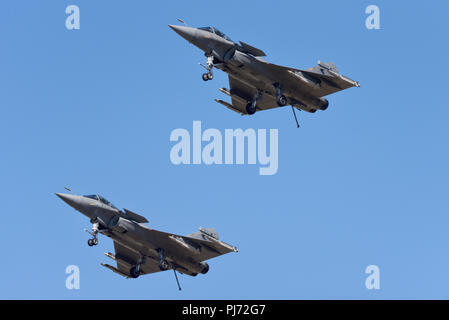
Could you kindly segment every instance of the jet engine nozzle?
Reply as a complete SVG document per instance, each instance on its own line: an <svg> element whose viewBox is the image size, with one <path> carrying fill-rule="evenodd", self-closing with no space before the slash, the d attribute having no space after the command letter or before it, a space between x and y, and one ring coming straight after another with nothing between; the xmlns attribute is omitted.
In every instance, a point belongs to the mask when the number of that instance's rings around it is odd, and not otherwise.
<svg viewBox="0 0 449 320"><path fill-rule="evenodd" d="M207 263L203 262L201 262L200 265L204 267L203 268L200 272L200 273L205 274L209 271L209 265Z"/></svg>
<svg viewBox="0 0 449 320"><path fill-rule="evenodd" d="M323 111L327 109L329 105L329 101L327 99L323 98L322 98L324 100L322 105L320 105L320 110L324 110Z"/></svg>

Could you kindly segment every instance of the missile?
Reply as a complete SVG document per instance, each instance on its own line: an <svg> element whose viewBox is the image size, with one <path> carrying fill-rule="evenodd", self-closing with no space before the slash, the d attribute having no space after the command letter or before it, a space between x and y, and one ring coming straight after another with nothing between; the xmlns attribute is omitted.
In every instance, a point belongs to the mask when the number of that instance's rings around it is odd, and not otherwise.
<svg viewBox="0 0 449 320"><path fill-rule="evenodd" d="M219 91L229 96L231 96L231 95L230 91L226 88L219 88Z"/></svg>
<svg viewBox="0 0 449 320"><path fill-rule="evenodd" d="M122 272L116 268L108 264L105 264L101 263L102 266L109 269L118 274L127 278L131 277L130 276Z"/></svg>
<svg viewBox="0 0 449 320"><path fill-rule="evenodd" d="M246 99L242 97L237 94L231 92L229 89L225 88L219 88L219 91L227 95L232 97L232 98L237 100L241 103L246 105L248 103L247 99Z"/></svg>
<svg viewBox="0 0 449 320"><path fill-rule="evenodd" d="M232 105L225 101L219 99L215 99L213 100L220 104L221 104L229 109L242 115L244 115L244 113L243 113L238 109Z"/></svg>
<svg viewBox="0 0 449 320"><path fill-rule="evenodd" d="M232 98L237 100L241 103L246 105L248 103L247 99L242 97L237 94L231 92L229 89L225 88L219 88L219 91L227 95L232 97Z"/></svg>
<svg viewBox="0 0 449 320"><path fill-rule="evenodd" d="M118 263L123 265L127 267L127 268L131 268L132 266L131 264L124 260L116 257L115 255L109 252L106 252L105 255Z"/></svg>
<svg viewBox="0 0 449 320"><path fill-rule="evenodd" d="M105 255L115 261L117 261L117 259L114 254L110 253L111 252L107 252L103 254L105 254Z"/></svg>

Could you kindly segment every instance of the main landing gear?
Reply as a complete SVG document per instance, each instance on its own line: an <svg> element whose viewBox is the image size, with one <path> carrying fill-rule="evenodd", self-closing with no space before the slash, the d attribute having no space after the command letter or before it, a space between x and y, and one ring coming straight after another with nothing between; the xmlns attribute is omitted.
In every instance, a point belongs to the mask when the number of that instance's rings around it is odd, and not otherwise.
<svg viewBox="0 0 449 320"><path fill-rule="evenodd" d="M275 89L275 98L277 103L279 107L285 106L288 104L288 100L284 94L283 96L282 90L282 86L278 83L274 83L273 85ZM300 126L296 115L295 108L292 104L292 110L296 123L298 129ZM300 111L300 109L297 110Z"/></svg>
<svg viewBox="0 0 449 320"><path fill-rule="evenodd" d="M165 251L162 249L157 249L158 255L158 264L161 271L165 271L169 269L170 269L170 265L166 259L165 255ZM176 266L173 266L173 269L175 277L178 287L179 290L181 290L181 288L177 275L176 270Z"/></svg>
<svg viewBox="0 0 449 320"><path fill-rule="evenodd" d="M207 71L207 72L202 74L202 79L205 81L212 80L213 78L213 71L214 63L213 65L214 58L212 55L206 54L207 58L206 66L200 63L201 67L202 65Z"/></svg>
<svg viewBox="0 0 449 320"><path fill-rule="evenodd" d="M98 245L98 235L97 237L99 230L99 222L95 220L93 220L92 223L92 231L87 230L84 230L92 236L92 238L87 240L89 241L87 242L89 246L94 246Z"/></svg>
<svg viewBox="0 0 449 320"><path fill-rule="evenodd" d="M248 102L248 104L246 106L246 111L249 115L253 115L256 111L256 108L255 101L251 101L253 102Z"/></svg>
<svg viewBox="0 0 449 320"><path fill-rule="evenodd" d="M129 272L132 278L138 278L140 274L141 265L145 264L146 260L146 258L147 257L143 256L141 257L140 257L135 266L132 267Z"/></svg>
<svg viewBox="0 0 449 320"><path fill-rule="evenodd" d="M282 93L282 88L280 84L276 83L274 84L276 101L279 107L280 106L286 106L288 102L287 98Z"/></svg>
<svg viewBox="0 0 449 320"><path fill-rule="evenodd" d="M136 265L130 268L129 273L132 278L137 278L140 276L141 272L141 266L145 264L147 259L146 256L140 256L138 262L137 260ZM167 270L171 267L169 263L166 259L164 250L162 249L157 249L158 257L158 265L161 271L163 271ZM178 277L176 271L176 266L172 266L173 269L175 277L178 287L179 291L181 288Z"/></svg>
<svg viewBox="0 0 449 320"><path fill-rule="evenodd" d="M158 265L161 271L169 270L170 266L168 262L165 257L165 253L163 249L159 249L157 250L158 254Z"/></svg>
<svg viewBox="0 0 449 320"><path fill-rule="evenodd" d="M280 95L276 97L276 101L279 106L283 106L287 105L288 101L287 103L287 99L284 95Z"/></svg>
<svg viewBox="0 0 449 320"><path fill-rule="evenodd" d="M252 115L256 112L257 106L256 108L257 102L257 101L261 99L262 97L262 90L258 90L258 91L254 96L252 101L248 102L248 103L246 106L246 110L247 114Z"/></svg>

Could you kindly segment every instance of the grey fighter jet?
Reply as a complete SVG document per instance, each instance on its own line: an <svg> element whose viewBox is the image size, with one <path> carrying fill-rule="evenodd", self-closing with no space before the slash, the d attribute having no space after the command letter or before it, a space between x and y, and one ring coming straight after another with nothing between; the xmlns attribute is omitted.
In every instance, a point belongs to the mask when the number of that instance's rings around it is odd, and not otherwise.
<svg viewBox="0 0 449 320"><path fill-rule="evenodd" d="M231 252L238 252L237 248L219 240L217 232L211 228L206 229L202 228L197 232L184 236L164 232L149 228L146 224L149 220L127 209L120 210L100 195L91 195L81 196L73 194L56 193L56 195L72 207L89 218L92 225L92 231L85 230L93 236L88 241L89 246L98 245L98 233L108 236L114 241L115 253L105 253L106 256L116 261L117 267L106 264L102 265L118 274L128 278L136 278L140 275L173 269L177 280L176 271L193 277L200 273L205 275L209 269L209 265L204 261Z"/></svg>
<svg viewBox="0 0 449 320"><path fill-rule="evenodd" d="M359 87L359 83L339 74L335 64L331 62L325 63L319 61L317 66L304 70L286 67L270 63L261 58L265 53L259 49L241 41L237 43L216 28L212 27L195 28L187 26L169 25L169 27L182 37L205 52L207 59L206 65L202 65L207 71L201 76L204 81L212 80L214 67L229 74L229 88L219 88L221 92L231 97L232 103L217 99L215 101L242 115L251 115L258 111L291 105L298 126L295 109L313 113L319 110L326 110L329 104L325 96L352 87Z"/></svg>

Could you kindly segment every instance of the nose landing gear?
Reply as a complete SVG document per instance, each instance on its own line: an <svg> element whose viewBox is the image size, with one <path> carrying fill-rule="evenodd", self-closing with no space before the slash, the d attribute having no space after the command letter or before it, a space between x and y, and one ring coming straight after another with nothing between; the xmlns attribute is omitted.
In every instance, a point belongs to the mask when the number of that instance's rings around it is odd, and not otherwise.
<svg viewBox="0 0 449 320"><path fill-rule="evenodd" d="M207 56L207 60L206 65L204 65L200 63L199 64L207 70L207 72L202 74L202 79L205 81L212 80L213 78L213 69L214 65L213 63L214 57L211 55L205 55Z"/></svg>
<svg viewBox="0 0 449 320"><path fill-rule="evenodd" d="M93 239L88 239L88 245L91 246L98 245L98 239L96 238L91 238Z"/></svg>
<svg viewBox="0 0 449 320"><path fill-rule="evenodd" d="M213 80L211 79L213 79L213 75L211 70L210 72L206 73L203 73L202 76L203 81Z"/></svg>
<svg viewBox="0 0 449 320"><path fill-rule="evenodd" d="M94 221L92 225L92 232L86 229L84 230L92 236L92 238L87 240L89 241L87 242L89 246L94 246L98 245L98 235L97 237L99 230L99 223L98 221Z"/></svg>

